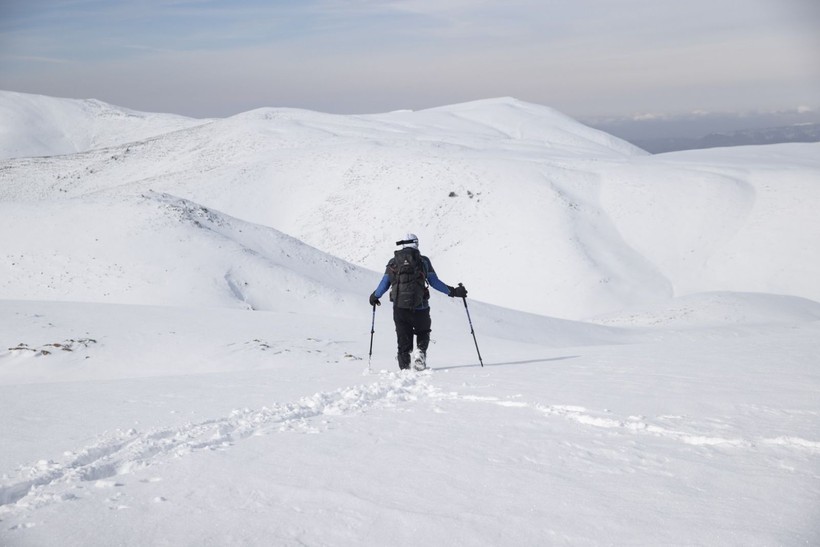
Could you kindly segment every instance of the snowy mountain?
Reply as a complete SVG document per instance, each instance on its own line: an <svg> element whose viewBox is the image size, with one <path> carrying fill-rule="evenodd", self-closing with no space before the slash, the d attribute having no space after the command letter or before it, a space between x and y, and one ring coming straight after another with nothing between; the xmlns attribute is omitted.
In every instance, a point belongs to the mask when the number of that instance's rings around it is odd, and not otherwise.
<svg viewBox="0 0 820 547"><path fill-rule="evenodd" d="M72 155L10 160L0 174L0 196L5 201L36 201L93 197L118 201L156 190L244 220L276 229L327 253L372 270L381 271L392 252L392 243L408 230L419 234L423 248L447 283L464 282L481 300L523 311L575 319L613 312L637 301L651 303L695 292L734 290L787 294L820 300L820 288L813 280L820 272L820 232L815 217L819 145L794 145L781 149L785 161L769 161L755 148L731 150L718 168L691 155L649 156L623 141L584 126L548 108L509 99L496 99L421 111L365 116L340 116L288 109L262 109L129 143ZM773 176L789 185L788 193L769 183ZM534 275L545 281L534 290L528 287ZM799 262L801 270L783 269L784 262ZM789 234L771 238L785 228Z"/></svg>
<svg viewBox="0 0 820 547"><path fill-rule="evenodd" d="M134 112L101 103L0 92L0 350L0 545L285 545L816 544L820 539L814 516L818 510L820 297L820 227L815 218L820 199L820 144L793 144L690 151L654 156L548 108L508 98L364 116L343 116L271 107L212 121ZM433 291L430 371L398 373L391 309L366 304L399 237L414 230L445 283L465 283L471 296L464 302Z"/></svg>
<svg viewBox="0 0 820 547"><path fill-rule="evenodd" d="M3 123L0 127L0 160L18 157L49 156L82 152L92 149L111 147L202 124L207 122L168 114L153 114L138 112L108 104L98 100L72 100L2 91L0 95L0 119Z"/></svg>

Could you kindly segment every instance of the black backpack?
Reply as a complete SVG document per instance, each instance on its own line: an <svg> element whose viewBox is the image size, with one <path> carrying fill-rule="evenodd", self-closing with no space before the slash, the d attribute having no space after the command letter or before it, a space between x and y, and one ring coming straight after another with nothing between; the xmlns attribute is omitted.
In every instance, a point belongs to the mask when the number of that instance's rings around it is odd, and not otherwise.
<svg viewBox="0 0 820 547"><path fill-rule="evenodd" d="M427 287L427 278L426 266L420 254L419 250L411 247L407 247L394 252L394 258L388 265L390 276L391 286L390 299L396 307L404 309L415 309L421 306L429 297L429 291Z"/></svg>

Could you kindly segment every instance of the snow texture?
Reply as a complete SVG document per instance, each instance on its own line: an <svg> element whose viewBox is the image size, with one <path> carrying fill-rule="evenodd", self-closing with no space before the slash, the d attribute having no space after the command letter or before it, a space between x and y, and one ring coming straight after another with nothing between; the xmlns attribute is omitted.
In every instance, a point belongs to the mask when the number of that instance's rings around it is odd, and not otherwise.
<svg viewBox="0 0 820 547"><path fill-rule="evenodd" d="M213 121L135 112L102 103L0 91L0 545L670 545L820 545L820 367L820 222L820 144L793 144L652 154L544 107L505 97L414 112L345 116L271 107ZM425 372L398 372L389 302L374 311L366 304L399 237L409 231L420 235L420 246L447 284L465 283L470 315L485 366L480 367L463 302L433 291L433 336Z"/></svg>

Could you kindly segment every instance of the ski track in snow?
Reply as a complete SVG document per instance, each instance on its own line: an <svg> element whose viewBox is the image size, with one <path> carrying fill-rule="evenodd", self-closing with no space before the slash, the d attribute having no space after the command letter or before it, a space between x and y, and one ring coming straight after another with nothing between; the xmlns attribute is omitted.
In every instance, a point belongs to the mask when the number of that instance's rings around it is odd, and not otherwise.
<svg viewBox="0 0 820 547"><path fill-rule="evenodd" d="M294 402L253 409L234 410L228 416L174 428L156 429L142 433L132 429L120 431L76 453L66 453L68 459L64 464L45 459L20 468L16 481L0 486L0 517L7 517L18 511L33 510L54 503L78 499L85 484L92 483L97 489L124 486L117 477L202 450L225 450L241 439L278 432L292 431L317 434L330 425L328 419L316 424L318 418L359 414L373 408L387 408L402 403L426 399L469 404L489 404L505 408L531 410L544 416L566 419L582 426L608 430L617 434L648 435L696 446L753 449L760 447L777 447L820 454L820 442L787 436L755 439L729 438L691 431L684 431L649 422L644 416L617 417L608 411L596 412L580 406L531 403L512 398L504 399L492 396L463 395L456 392L445 392L431 383L432 371L419 373L381 372L379 380L374 383L317 393ZM684 424L684 416L659 416L656 421Z"/></svg>

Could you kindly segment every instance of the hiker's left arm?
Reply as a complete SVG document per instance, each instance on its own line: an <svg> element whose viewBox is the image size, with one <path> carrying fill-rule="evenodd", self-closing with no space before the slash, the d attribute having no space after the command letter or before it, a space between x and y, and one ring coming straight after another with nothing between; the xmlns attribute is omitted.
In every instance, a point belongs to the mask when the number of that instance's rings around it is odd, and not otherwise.
<svg viewBox="0 0 820 547"><path fill-rule="evenodd" d="M439 279L434 271L430 271L427 276L428 283L437 290L445 294L449 295L450 289L446 284Z"/></svg>

